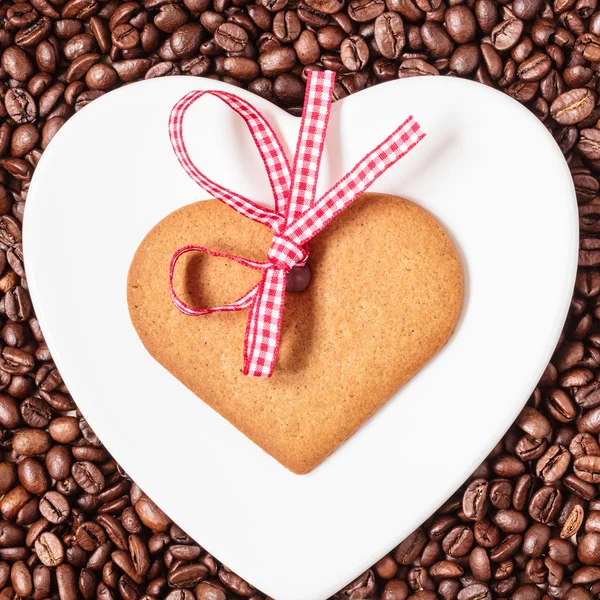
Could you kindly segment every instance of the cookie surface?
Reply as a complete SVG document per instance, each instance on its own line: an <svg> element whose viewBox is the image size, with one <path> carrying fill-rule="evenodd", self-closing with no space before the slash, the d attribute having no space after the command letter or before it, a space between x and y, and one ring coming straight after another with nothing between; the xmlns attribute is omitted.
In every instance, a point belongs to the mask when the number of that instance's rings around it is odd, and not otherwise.
<svg viewBox="0 0 600 600"><path fill-rule="evenodd" d="M263 262L270 244L272 231L243 217L215 199L186 206L166 217L150 231L136 252L130 268L127 293L130 314L135 329L150 354L187 387L288 469L299 474L308 472L340 445L447 342L459 317L463 299L463 273L458 253L449 237L431 215L413 203L389 195L365 194L331 223L309 243L312 280L305 292L286 295L278 360L272 377L266 380L242 375L243 350L247 311L191 317L181 314L170 300L168 274L170 258L179 247L193 244ZM210 307L235 300L259 280L261 273L222 259L191 252L180 259L174 278L175 289L185 302L195 307Z"/></svg>

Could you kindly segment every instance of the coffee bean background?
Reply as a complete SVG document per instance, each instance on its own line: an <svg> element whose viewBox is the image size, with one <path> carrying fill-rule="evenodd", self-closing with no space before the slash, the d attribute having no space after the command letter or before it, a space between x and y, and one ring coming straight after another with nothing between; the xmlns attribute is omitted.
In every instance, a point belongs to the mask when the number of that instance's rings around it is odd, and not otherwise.
<svg viewBox="0 0 600 600"><path fill-rule="evenodd" d="M23 213L32 174L45 148L70 115L113 88L143 79L180 74L215 78L245 88L300 115L307 70L328 68L336 71L335 100L394 78L444 75L466 77L501 90L528 107L550 129L570 165L580 205L580 268L568 321L556 353L519 419L469 480L441 509L389 554L339 594L338 599L425 600L487 600L493 598L586 600L600 597L600 126L600 11L596 0L181 0L120 1L116 0L0 0L0 600L28 599L91 600L191 600L264 599L264 595L223 566L175 524L128 477L106 451L76 407L52 360L30 302L21 246ZM543 178L545 168L532 155L530 165L514 165ZM385 482L372 482L375 493L385 493ZM420 491L407 483L407 494Z"/></svg>

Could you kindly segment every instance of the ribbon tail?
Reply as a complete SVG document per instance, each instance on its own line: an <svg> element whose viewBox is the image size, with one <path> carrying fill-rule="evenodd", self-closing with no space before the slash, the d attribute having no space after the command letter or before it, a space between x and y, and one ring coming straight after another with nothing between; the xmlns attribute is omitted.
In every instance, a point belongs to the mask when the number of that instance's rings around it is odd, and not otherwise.
<svg viewBox="0 0 600 600"><path fill-rule="evenodd" d="M325 138L328 125L335 79L335 73L331 71L319 72L309 70L303 112L294 159L292 183L289 196L289 203L286 209L286 225L294 222L307 210L313 205L315 197L318 177Z"/></svg>
<svg viewBox="0 0 600 600"><path fill-rule="evenodd" d="M375 148L364 156L352 169L327 192L306 212L285 231L286 236L294 240L296 244L303 245L315 236L331 221L374 183L384 172L412 150L425 136L419 124L413 117L409 116L399 127Z"/></svg>
<svg viewBox="0 0 600 600"><path fill-rule="evenodd" d="M286 275L284 269L272 267L266 270L260 282L252 304L247 324L244 352L244 374L257 377L270 377L274 369L278 353L283 310L285 297Z"/></svg>

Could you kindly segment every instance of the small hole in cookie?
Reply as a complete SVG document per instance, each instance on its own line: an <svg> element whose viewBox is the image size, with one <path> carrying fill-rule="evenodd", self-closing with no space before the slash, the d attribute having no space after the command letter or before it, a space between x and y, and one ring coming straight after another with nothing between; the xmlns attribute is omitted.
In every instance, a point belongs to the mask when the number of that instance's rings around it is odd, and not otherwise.
<svg viewBox="0 0 600 600"><path fill-rule="evenodd" d="M311 280L311 272L308 266L303 266L294 268L287 273L286 290L287 292L298 293L303 292L308 286Z"/></svg>

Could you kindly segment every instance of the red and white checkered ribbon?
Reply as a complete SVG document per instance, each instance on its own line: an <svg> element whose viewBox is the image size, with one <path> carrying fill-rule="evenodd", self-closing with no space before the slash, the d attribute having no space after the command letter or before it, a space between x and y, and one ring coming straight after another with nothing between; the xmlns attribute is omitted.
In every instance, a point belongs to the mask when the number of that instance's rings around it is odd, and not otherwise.
<svg viewBox="0 0 600 600"><path fill-rule="evenodd" d="M316 187L330 111L335 74L331 71L309 72L303 113L292 171L278 137L264 117L247 101L229 92L211 90L190 92L177 102L170 115L169 130L172 147L180 163L191 178L209 193L243 215L272 229L274 236L265 263L216 252L197 245L184 246L175 252L170 263L170 293L175 306L185 315L198 316L214 312L250 309L246 330L244 353L244 374L268 378L272 374L277 357L286 285L286 275L294 267L305 265L309 253L307 242L314 237L334 218L364 192L384 172L412 149L425 135L411 115L375 148L368 153L326 193L315 201ZM204 95L216 97L237 113L247 125L262 159L271 186L275 204L275 210L263 208L251 200L210 180L193 163L186 149L183 134L184 116L189 107ZM240 298L228 305L203 309L192 308L177 296L173 286L173 278L176 262L187 252L201 252L235 261L243 265L264 272L261 280Z"/></svg>

